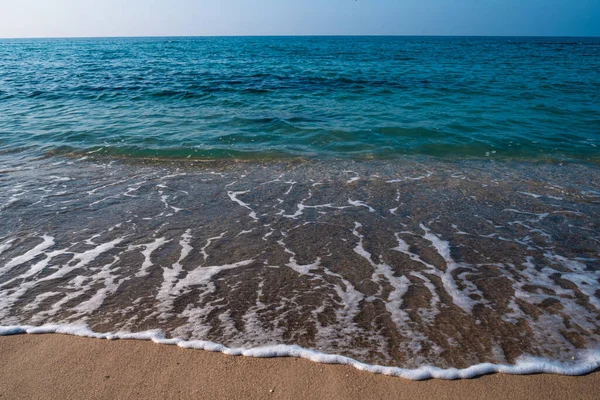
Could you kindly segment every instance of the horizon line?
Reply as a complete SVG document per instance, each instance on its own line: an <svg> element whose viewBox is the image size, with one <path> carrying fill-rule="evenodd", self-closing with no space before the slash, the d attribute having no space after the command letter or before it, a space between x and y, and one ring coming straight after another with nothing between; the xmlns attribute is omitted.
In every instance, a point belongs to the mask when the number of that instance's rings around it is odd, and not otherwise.
<svg viewBox="0 0 600 400"><path fill-rule="evenodd" d="M250 38L273 37L285 37L289 38L298 37L436 37L459 38L600 38L600 35L583 36L577 35L517 35L513 34L507 35L483 35L437 34L257 34L255 35L120 35L98 36L40 36L18 37L0 37L0 40L16 40L39 39L91 39L146 38Z"/></svg>

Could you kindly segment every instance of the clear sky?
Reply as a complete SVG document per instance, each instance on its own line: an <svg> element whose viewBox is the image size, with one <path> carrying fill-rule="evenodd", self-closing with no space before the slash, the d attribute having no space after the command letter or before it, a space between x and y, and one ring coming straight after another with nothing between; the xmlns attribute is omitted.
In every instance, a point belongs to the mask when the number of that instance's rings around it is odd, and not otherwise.
<svg viewBox="0 0 600 400"><path fill-rule="evenodd" d="M600 0L0 0L0 37L140 36L213 35L479 35L543 35L566 36L600 36Z"/></svg>

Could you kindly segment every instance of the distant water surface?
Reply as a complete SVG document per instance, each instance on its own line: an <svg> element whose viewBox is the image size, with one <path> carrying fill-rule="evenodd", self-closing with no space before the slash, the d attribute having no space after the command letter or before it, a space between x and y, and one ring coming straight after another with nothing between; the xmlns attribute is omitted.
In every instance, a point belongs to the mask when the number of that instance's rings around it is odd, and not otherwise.
<svg viewBox="0 0 600 400"><path fill-rule="evenodd" d="M0 40L0 151L87 151L131 157L266 158L296 156L315 158L394 158L414 153L446 157L498 157L598 161L600 141L600 38L291 37L248 37L244 38L149 38Z"/></svg>

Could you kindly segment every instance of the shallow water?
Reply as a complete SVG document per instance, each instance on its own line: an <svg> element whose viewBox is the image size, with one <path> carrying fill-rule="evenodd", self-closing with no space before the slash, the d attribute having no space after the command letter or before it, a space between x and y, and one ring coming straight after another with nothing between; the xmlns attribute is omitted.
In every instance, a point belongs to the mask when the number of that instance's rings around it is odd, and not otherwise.
<svg viewBox="0 0 600 400"><path fill-rule="evenodd" d="M352 161L202 162L127 162L103 159L81 160L57 157L30 159L4 157L0 171L0 325L86 324L96 332L162 330L170 337L203 340L244 348L280 344L297 345L326 353L344 355L366 363L409 368L427 365L462 368L486 362L509 365L525 354L554 360L571 363L587 351L598 349L600 334L600 175L596 166L472 161L446 162L428 158L359 162Z"/></svg>

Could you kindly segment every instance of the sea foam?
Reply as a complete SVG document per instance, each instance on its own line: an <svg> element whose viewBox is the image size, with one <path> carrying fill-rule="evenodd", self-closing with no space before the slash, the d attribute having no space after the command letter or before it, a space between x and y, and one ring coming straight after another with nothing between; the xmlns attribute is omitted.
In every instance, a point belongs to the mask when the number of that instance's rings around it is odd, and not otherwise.
<svg viewBox="0 0 600 400"><path fill-rule="evenodd" d="M214 342L198 340L167 339L161 330L152 330L134 333L128 332L115 332L101 333L95 332L82 325L50 325L37 326L0 326L0 336L7 336L21 334L60 334L99 339L112 340L143 340L166 345L174 345L187 349L203 350L213 352L220 352L227 355L260 358L295 357L304 359L323 364L332 364L349 365L359 370L379 374L398 377L416 381L431 379L453 380L460 379L469 379L489 374L500 373L519 375L537 374L541 373L574 376L584 375L593 372L600 367L600 349L589 350L579 353L577 359L568 363L555 361L543 358L522 356L513 365L486 363L476 364L463 369L453 368L447 369L425 365L415 369L411 369L367 364L342 355L328 354L294 345L278 345L250 348L231 348Z"/></svg>

